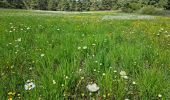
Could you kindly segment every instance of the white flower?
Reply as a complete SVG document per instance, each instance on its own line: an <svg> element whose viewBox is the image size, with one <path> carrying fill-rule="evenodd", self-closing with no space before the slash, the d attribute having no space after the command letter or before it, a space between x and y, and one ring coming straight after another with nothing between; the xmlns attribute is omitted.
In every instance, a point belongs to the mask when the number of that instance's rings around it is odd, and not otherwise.
<svg viewBox="0 0 170 100"><path fill-rule="evenodd" d="M81 77L81 80L85 79L83 78L85 77Z"/></svg>
<svg viewBox="0 0 170 100"><path fill-rule="evenodd" d="M21 42L21 40L23 39L19 38L15 41Z"/></svg>
<svg viewBox="0 0 170 100"><path fill-rule="evenodd" d="M91 92L96 92L100 89L99 88L96 83L92 83L94 84L89 84L85 87Z"/></svg>
<svg viewBox="0 0 170 100"><path fill-rule="evenodd" d="M45 55L46 54L41 54L41 57L44 57Z"/></svg>
<svg viewBox="0 0 170 100"><path fill-rule="evenodd" d="M83 48L84 50L87 49L87 46L84 46Z"/></svg>
<svg viewBox="0 0 170 100"><path fill-rule="evenodd" d="M103 73L102 75L105 76L107 74Z"/></svg>
<svg viewBox="0 0 170 100"><path fill-rule="evenodd" d="M80 48L82 47L78 47L78 50L82 49Z"/></svg>
<svg viewBox="0 0 170 100"><path fill-rule="evenodd" d="M56 84L56 82L57 81L53 80L53 84Z"/></svg>
<svg viewBox="0 0 170 100"><path fill-rule="evenodd" d="M28 80L24 87L25 87L25 90L30 90L34 88L35 88L35 84L32 82L31 82Z"/></svg>
<svg viewBox="0 0 170 100"><path fill-rule="evenodd" d="M158 97L161 98L163 96L160 94L158 94Z"/></svg>
<svg viewBox="0 0 170 100"><path fill-rule="evenodd" d="M125 71L121 71L120 74L122 76L126 76L126 72Z"/></svg>
<svg viewBox="0 0 170 100"><path fill-rule="evenodd" d="M128 76L121 76L125 79L128 79Z"/></svg>
<svg viewBox="0 0 170 100"><path fill-rule="evenodd" d="M117 73L117 70L114 70L114 73Z"/></svg>
<svg viewBox="0 0 170 100"><path fill-rule="evenodd" d="M136 82L134 81L131 83L134 85L136 85Z"/></svg>
<svg viewBox="0 0 170 100"><path fill-rule="evenodd" d="M68 76L64 77L67 79L68 79Z"/></svg>
<svg viewBox="0 0 170 100"><path fill-rule="evenodd" d="M59 31L61 29L56 29Z"/></svg>
<svg viewBox="0 0 170 100"><path fill-rule="evenodd" d="M27 30L31 29L29 28L31 27L27 27Z"/></svg>
<svg viewBox="0 0 170 100"><path fill-rule="evenodd" d="M96 46L97 45L93 43L92 46Z"/></svg>

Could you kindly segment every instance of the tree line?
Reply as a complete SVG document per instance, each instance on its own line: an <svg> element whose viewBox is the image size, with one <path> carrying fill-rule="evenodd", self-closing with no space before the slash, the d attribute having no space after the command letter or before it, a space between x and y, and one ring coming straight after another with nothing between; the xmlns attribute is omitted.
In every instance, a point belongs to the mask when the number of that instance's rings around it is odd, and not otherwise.
<svg viewBox="0 0 170 100"><path fill-rule="evenodd" d="M145 6L151 5L155 7L166 9L170 9L170 0L0 0L0 8L8 8L25 9L34 9L45 10L62 11L88 11L105 10L123 9L128 9L135 10L139 9Z"/></svg>

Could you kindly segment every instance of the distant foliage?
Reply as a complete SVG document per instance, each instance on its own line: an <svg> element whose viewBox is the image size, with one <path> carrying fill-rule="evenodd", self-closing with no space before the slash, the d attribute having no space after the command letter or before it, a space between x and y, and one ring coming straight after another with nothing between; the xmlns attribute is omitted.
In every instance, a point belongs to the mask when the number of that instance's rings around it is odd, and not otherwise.
<svg viewBox="0 0 170 100"><path fill-rule="evenodd" d="M55 10L70 11L78 11L101 10L107 10L120 9L125 12L134 12L146 6L153 6L157 8L159 8L170 9L170 0L0 0L0 8L9 8L26 9L33 9L48 10L52 10L57 11Z"/></svg>
<svg viewBox="0 0 170 100"><path fill-rule="evenodd" d="M164 11L164 10L156 8L153 6L145 6L147 7L143 7L143 8L139 10L140 15L141 14L154 15L163 15L167 13Z"/></svg>

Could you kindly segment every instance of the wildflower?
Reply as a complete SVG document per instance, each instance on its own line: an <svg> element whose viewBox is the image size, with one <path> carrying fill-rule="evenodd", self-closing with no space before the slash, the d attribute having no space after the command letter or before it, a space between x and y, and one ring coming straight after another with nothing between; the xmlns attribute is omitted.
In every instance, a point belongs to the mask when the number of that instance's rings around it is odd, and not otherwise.
<svg viewBox="0 0 170 100"><path fill-rule="evenodd" d="M136 82L134 81L131 83L134 85L136 85Z"/></svg>
<svg viewBox="0 0 170 100"><path fill-rule="evenodd" d="M103 73L102 75L105 76L107 74Z"/></svg>
<svg viewBox="0 0 170 100"><path fill-rule="evenodd" d="M20 42L21 42L21 40L23 39L19 38L15 41Z"/></svg>
<svg viewBox="0 0 170 100"><path fill-rule="evenodd" d="M121 71L120 74L122 78L127 79L128 79L128 76L127 76L125 71Z"/></svg>
<svg viewBox="0 0 170 100"><path fill-rule="evenodd" d="M127 100L131 100L129 99L124 99Z"/></svg>
<svg viewBox="0 0 170 100"><path fill-rule="evenodd" d="M83 70L80 68L79 71L80 72Z"/></svg>
<svg viewBox="0 0 170 100"><path fill-rule="evenodd" d="M95 63L98 63L98 61L95 61Z"/></svg>
<svg viewBox="0 0 170 100"><path fill-rule="evenodd" d="M53 84L56 84L56 82L57 81L53 80Z"/></svg>
<svg viewBox="0 0 170 100"><path fill-rule="evenodd" d="M158 94L158 97L161 98L163 96L160 94Z"/></svg>
<svg viewBox="0 0 170 100"><path fill-rule="evenodd" d="M31 29L29 28L31 27L27 27L27 30Z"/></svg>
<svg viewBox="0 0 170 100"><path fill-rule="evenodd" d="M104 93L103 97L106 98L106 95Z"/></svg>
<svg viewBox="0 0 170 100"><path fill-rule="evenodd" d="M82 47L78 47L78 50L82 49L80 48Z"/></svg>
<svg viewBox="0 0 170 100"><path fill-rule="evenodd" d="M83 78L85 77L81 77L81 80L85 79Z"/></svg>
<svg viewBox="0 0 170 100"><path fill-rule="evenodd" d="M67 79L68 79L68 76L64 77Z"/></svg>
<svg viewBox="0 0 170 100"><path fill-rule="evenodd" d="M100 67L101 66L104 64L100 63Z"/></svg>
<svg viewBox="0 0 170 100"><path fill-rule="evenodd" d="M91 92L96 92L100 89L99 88L96 83L92 83L94 84L89 84L85 87Z"/></svg>
<svg viewBox="0 0 170 100"><path fill-rule="evenodd" d="M27 80L27 81L24 87L25 87L25 90L33 90L31 89L35 88L35 84L29 80Z"/></svg>
<svg viewBox="0 0 170 100"><path fill-rule="evenodd" d="M123 76L124 79L128 79L128 76Z"/></svg>
<svg viewBox="0 0 170 100"><path fill-rule="evenodd" d="M9 92L8 95L15 95L15 92Z"/></svg>
<svg viewBox="0 0 170 100"><path fill-rule="evenodd" d="M96 69L92 70L95 72L96 72Z"/></svg>
<svg viewBox="0 0 170 100"><path fill-rule="evenodd" d="M9 92L8 95L8 97L9 95L8 100L12 100L12 97L15 96L15 92Z"/></svg>
<svg viewBox="0 0 170 100"><path fill-rule="evenodd" d="M117 70L114 70L114 73L117 73Z"/></svg>
<svg viewBox="0 0 170 100"><path fill-rule="evenodd" d="M9 32L11 33L13 31L10 30Z"/></svg>
<svg viewBox="0 0 170 100"><path fill-rule="evenodd" d="M29 70L32 70L32 67L30 67Z"/></svg>
<svg viewBox="0 0 170 100"><path fill-rule="evenodd" d="M12 70L14 67L14 65L12 65L11 68Z"/></svg>
<svg viewBox="0 0 170 100"><path fill-rule="evenodd" d="M45 55L46 54L41 54L41 57L44 57Z"/></svg>
<svg viewBox="0 0 170 100"><path fill-rule="evenodd" d="M84 50L87 49L87 46L84 46L83 48Z"/></svg>
<svg viewBox="0 0 170 100"><path fill-rule="evenodd" d="M93 43L92 46L96 46L97 45Z"/></svg>
<svg viewBox="0 0 170 100"><path fill-rule="evenodd" d="M120 74L122 76L126 76L126 72L125 71L121 71Z"/></svg>
<svg viewBox="0 0 170 100"><path fill-rule="evenodd" d="M81 94L83 98L85 95L84 93Z"/></svg>
<svg viewBox="0 0 170 100"><path fill-rule="evenodd" d="M59 31L61 29L56 29Z"/></svg>
<svg viewBox="0 0 170 100"><path fill-rule="evenodd" d="M64 84L60 85L63 87L64 87Z"/></svg>

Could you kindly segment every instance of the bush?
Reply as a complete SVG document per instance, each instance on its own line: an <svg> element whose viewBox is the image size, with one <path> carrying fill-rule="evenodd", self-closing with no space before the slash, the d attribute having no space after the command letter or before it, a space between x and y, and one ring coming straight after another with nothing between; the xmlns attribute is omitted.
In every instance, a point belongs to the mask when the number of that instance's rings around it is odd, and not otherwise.
<svg viewBox="0 0 170 100"><path fill-rule="evenodd" d="M138 12L141 14L154 15L165 15L166 14L164 10L162 9L155 8L154 6L148 6L141 8Z"/></svg>
<svg viewBox="0 0 170 100"><path fill-rule="evenodd" d="M130 6L130 8L135 11L141 9L142 5L141 3L132 3L128 5Z"/></svg>
<svg viewBox="0 0 170 100"><path fill-rule="evenodd" d="M133 11L133 9L124 7L123 8L122 6L121 11L127 13L132 13Z"/></svg>

